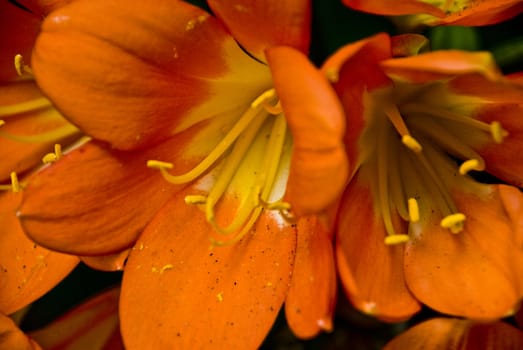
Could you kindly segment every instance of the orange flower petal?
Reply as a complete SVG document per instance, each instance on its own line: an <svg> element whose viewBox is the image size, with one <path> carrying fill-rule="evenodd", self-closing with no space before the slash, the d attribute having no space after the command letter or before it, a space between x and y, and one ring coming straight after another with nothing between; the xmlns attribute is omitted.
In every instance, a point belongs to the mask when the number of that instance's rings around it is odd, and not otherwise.
<svg viewBox="0 0 523 350"><path fill-rule="evenodd" d="M285 196L292 206L293 212L298 216L316 213L320 212L339 198L347 180L348 163L342 140L344 135L345 125L345 119L342 108L334 92L325 78L308 60L302 53L291 48L281 46L268 49L267 54L269 65L273 74L274 83L287 121L293 137L293 146L290 172Z"/></svg>
<svg viewBox="0 0 523 350"><path fill-rule="evenodd" d="M132 149L156 143L204 119L209 119L248 105L269 86L270 76L267 67L248 56L237 44L216 19L201 9L181 1L162 0L153 2L117 0L113 1L93 0L88 3L77 1L52 13L44 22L33 56L33 68L40 86L62 112L90 136L109 142L119 149ZM111 16L100 17L99 13L111 13Z"/></svg>
<svg viewBox="0 0 523 350"><path fill-rule="evenodd" d="M425 13L435 16L443 17L445 13L440 9L424 1L416 0L342 0L343 3L348 6L357 10L376 14L387 15L401 15Z"/></svg>
<svg viewBox="0 0 523 350"><path fill-rule="evenodd" d="M4 33L0 42L0 83L18 78L14 63L14 59L15 55L20 54L26 59L26 63L30 62L31 52L37 35L39 31L41 22L37 17L7 1L0 2L0 32Z"/></svg>
<svg viewBox="0 0 523 350"><path fill-rule="evenodd" d="M407 349L412 350L435 349L458 350L516 349L523 349L523 333L511 325L502 322L490 323L477 323L467 320L444 318L435 318L419 324L400 334L385 346L383 350L400 350Z"/></svg>
<svg viewBox="0 0 523 350"><path fill-rule="evenodd" d="M77 257L52 252L39 246L27 238L21 228L15 211L21 200L21 193L6 192L0 195L0 281L0 312L10 314L29 304L50 290L72 271L79 261Z"/></svg>
<svg viewBox="0 0 523 350"><path fill-rule="evenodd" d="M475 117L480 120L489 123L496 121L500 122L502 126L508 133L501 144L497 144L493 142L487 143L477 149L479 153L485 161L488 171L497 177L518 187L523 187L523 162L518 160L523 152L523 124L520 119L523 114L523 104L496 104L494 105L488 105L480 109Z"/></svg>
<svg viewBox="0 0 523 350"><path fill-rule="evenodd" d="M500 73L491 54L486 52L469 52L454 50L440 50L409 57L389 59L382 62L380 64L384 71L390 76L398 80L408 81L412 83L422 83L433 80L438 79L450 78L456 75L469 74L479 74L491 79L495 79L500 77Z"/></svg>
<svg viewBox="0 0 523 350"><path fill-rule="evenodd" d="M119 289L117 288L105 292L91 299L70 311L46 327L30 333L30 336L36 340L41 346L47 350L72 349L83 349L87 347L89 349L108 349L115 350L124 349L122 341L119 335L118 305L119 299Z"/></svg>
<svg viewBox="0 0 523 350"><path fill-rule="evenodd" d="M507 20L516 16L523 12L523 4L518 0L506 0L484 1L479 1L469 1L468 6L459 12L454 12L439 20L434 21L433 25L442 25L471 26L480 26L494 24Z"/></svg>
<svg viewBox="0 0 523 350"><path fill-rule="evenodd" d="M340 49L327 60L322 68L323 72L331 79L344 107L347 123L347 128L345 139L346 151L350 160L350 168L349 173L351 178L358 166L360 150L358 144L359 138L366 124L365 117L365 109L369 106L365 105L365 96L368 91L391 84L390 79L384 75L378 64L383 60L391 57L392 52L390 38L387 34L379 34L370 38L347 45Z"/></svg>
<svg viewBox="0 0 523 350"><path fill-rule="evenodd" d="M420 310L420 305L407 288L404 278L403 263L404 248L402 245L388 246L384 243L386 234L381 217L375 211L375 205L372 201L373 196L362 175L358 175L352 181L344 195L342 205L339 213L336 248L338 267L342 283L349 298L355 307L361 311L386 321L397 321L407 319Z"/></svg>
<svg viewBox="0 0 523 350"><path fill-rule="evenodd" d="M50 12L66 5L75 0L16 0L20 4L31 11L34 15L42 18L48 15Z"/></svg>
<svg viewBox="0 0 523 350"><path fill-rule="evenodd" d="M419 54L422 49L426 48L429 44L429 39L422 35L408 33L410 34L404 34L392 36L391 39L392 56L395 57L411 56Z"/></svg>
<svg viewBox="0 0 523 350"><path fill-rule="evenodd" d="M288 324L295 335L301 338L311 338L315 336L321 331L332 331L333 327L332 322L336 292L336 282L334 260L330 230L315 216L301 218L296 225L298 231L295 264L290 287L285 302L285 311Z"/></svg>
<svg viewBox="0 0 523 350"><path fill-rule="evenodd" d="M283 45L292 47L303 52L308 52L310 40L311 0L279 0L269 1L241 0L237 1L209 0L208 2L213 11L225 24L234 36L247 51L259 59L265 61L264 50L272 46Z"/></svg>
<svg viewBox="0 0 523 350"><path fill-rule="evenodd" d="M26 189L20 213L25 230L34 240L52 249L83 255L105 255L127 248L132 245L145 226L172 194L180 190L185 185L173 185L164 180L158 170L146 168L146 160L155 159L174 163L173 173L180 174L193 168L214 146L224 135L218 122L208 127L195 127L150 149L131 152L115 151L95 142L90 142L67 154L59 161L37 174Z"/></svg>
<svg viewBox="0 0 523 350"><path fill-rule="evenodd" d="M21 350L43 350L37 343L22 332L10 318L0 313L0 349Z"/></svg>
<svg viewBox="0 0 523 350"><path fill-rule="evenodd" d="M19 173L24 172L38 166L42 165L42 157L53 150L55 142L65 146L80 137L78 133L74 133L74 127L70 126L69 130L61 136L59 134L53 139L42 142L22 142L12 139L7 135L20 136L30 136L37 137L43 134L57 131L70 125L50 104L43 107L14 115L4 117L5 124L0 127L0 160L0 181L5 182L12 171ZM11 105L41 100L45 104L45 100L33 81L19 81L0 86L0 108L6 108Z"/></svg>
<svg viewBox="0 0 523 350"><path fill-rule="evenodd" d="M109 255L95 256L85 256L81 257L82 262L94 269L104 271L119 271L123 270L127 259L130 252L129 248L118 253Z"/></svg>
<svg viewBox="0 0 523 350"><path fill-rule="evenodd" d="M184 197L189 191L178 195L166 205L146 230L131 253L124 274L121 299L121 317L123 337L128 348L144 348L173 349L214 347L218 349L255 348L259 346L273 323L284 300L290 281L296 245L295 229L284 223L279 214L264 212L259 218L252 231L237 243L227 246L210 248L210 240L212 230L201 211L196 207L185 204ZM226 207L234 203L226 202L222 205Z"/></svg>
<svg viewBox="0 0 523 350"><path fill-rule="evenodd" d="M421 231L413 234L405 252L405 273L408 286L418 299L432 308L444 313L478 319L494 319L503 317L513 311L523 294L523 252L518 244L523 227L514 225L511 219L514 215L507 216L505 205L517 206L523 208L523 194L513 190L510 201L500 199L500 192L505 196L510 195L504 187L492 186L490 192L482 197L469 193L456 193L454 197L457 207L466 215L465 230L455 235L440 227L439 222L427 222Z"/></svg>

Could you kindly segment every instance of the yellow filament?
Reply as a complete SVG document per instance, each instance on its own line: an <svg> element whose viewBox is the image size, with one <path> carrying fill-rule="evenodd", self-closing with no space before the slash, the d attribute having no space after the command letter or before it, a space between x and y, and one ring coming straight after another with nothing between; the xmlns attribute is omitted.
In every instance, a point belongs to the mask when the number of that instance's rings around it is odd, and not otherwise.
<svg viewBox="0 0 523 350"><path fill-rule="evenodd" d="M5 117L19 114L41 109L46 108L52 106L49 100L43 97L41 98L36 98L28 101L22 102L16 104L0 106L0 117Z"/></svg>
<svg viewBox="0 0 523 350"><path fill-rule="evenodd" d="M469 159L462 163L459 168L459 172L462 176L473 170L480 171L484 170L484 166L479 160L475 159Z"/></svg>
<svg viewBox="0 0 523 350"><path fill-rule="evenodd" d="M402 143L406 146L411 150L416 153L420 153L422 151L422 147L419 142L410 135L405 135L403 136L402 137Z"/></svg>
<svg viewBox="0 0 523 350"><path fill-rule="evenodd" d="M508 136L508 132L504 129L502 127L500 122L496 121L495 121L490 124L490 129L492 137L496 143L500 144L503 142L504 138Z"/></svg>
<svg viewBox="0 0 523 350"><path fill-rule="evenodd" d="M382 215L383 222L386 230L389 235L395 234L394 226L392 222L389 193L389 185L388 181L389 177L388 168L388 162L390 153L392 148L389 143L389 134L388 125L382 124L378 137L377 166L378 170L377 171L378 177L377 181L380 211Z"/></svg>
<svg viewBox="0 0 523 350"><path fill-rule="evenodd" d="M414 223L418 222L420 218L418 202L415 198L409 198L408 201L408 206L409 220Z"/></svg>
<svg viewBox="0 0 523 350"><path fill-rule="evenodd" d="M78 129L72 125L69 124L48 132L34 135L14 135L0 130L0 137L4 137L13 141L25 143L40 143L49 142L70 136L78 133Z"/></svg>
<svg viewBox="0 0 523 350"><path fill-rule="evenodd" d="M204 173L208 169L226 152L239 136L252 122L259 113L265 102L269 99L274 98L274 90L272 89L265 92L253 102L251 103L251 107L245 112L222 140L199 164L189 171L181 175L173 175L168 173L165 169L172 169L173 164L150 159L147 163L147 166L151 168L155 168L160 170L164 178L169 182L173 184L180 184L187 183L192 181Z"/></svg>
<svg viewBox="0 0 523 350"><path fill-rule="evenodd" d="M22 186L20 185L16 172L11 172L10 174L11 184L9 185L0 185L0 190L12 190L12 192L20 192Z"/></svg>
<svg viewBox="0 0 523 350"><path fill-rule="evenodd" d="M15 69L18 75L20 76L24 75L24 73L28 74L33 75L33 72L31 68L24 63L23 56L19 54L15 55L14 60Z"/></svg>
<svg viewBox="0 0 523 350"><path fill-rule="evenodd" d="M49 153L45 155L42 159L42 162L45 164L49 164L55 162L61 158L62 156L61 144L55 144L54 149L54 153Z"/></svg>
<svg viewBox="0 0 523 350"><path fill-rule="evenodd" d="M458 233L462 231L464 226L464 221L466 220L466 216L464 214L460 213L455 213L445 217L441 220L440 225L441 227L449 229L452 233Z"/></svg>
<svg viewBox="0 0 523 350"><path fill-rule="evenodd" d="M394 235L390 235L386 236L384 241L386 245L395 245L405 243L409 241L409 235L405 234L392 234Z"/></svg>

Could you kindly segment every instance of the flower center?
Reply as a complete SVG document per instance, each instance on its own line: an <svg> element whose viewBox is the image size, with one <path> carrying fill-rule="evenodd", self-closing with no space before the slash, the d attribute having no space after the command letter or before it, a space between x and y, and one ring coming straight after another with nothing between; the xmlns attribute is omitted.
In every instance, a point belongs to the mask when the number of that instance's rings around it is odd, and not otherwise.
<svg viewBox="0 0 523 350"><path fill-rule="evenodd" d="M410 239L408 234L397 232L393 213L397 212L401 218L412 225L432 215L441 214L440 226L455 234L461 232L464 228L466 217L457 207L451 195L450 189L457 184L465 186L474 191L474 182L467 174L472 171L484 171L486 162L473 148L476 144L487 141L501 143L508 134L497 120L489 124L468 116L466 112L462 113L423 102L412 102L408 100L400 104L385 102L382 106L381 120L376 123L375 128L376 151L373 159L377 173L375 184L375 193L378 197L379 209L388 235L385 240L386 244L404 243Z"/></svg>
<svg viewBox="0 0 523 350"><path fill-rule="evenodd" d="M290 204L282 201L279 193L278 199L271 201L274 194L277 181L281 176L286 174L285 168L288 168L287 150L290 150L290 135L287 130L286 121L278 102L274 89L266 91L253 101L225 136L207 156L191 170L181 175L172 175L167 171L174 168L174 164L155 160L149 160L146 166L158 169L167 181L174 184L182 184L191 182L199 178L209 170L217 169L213 184L207 195L190 195L185 197L185 203L202 206L206 219L214 229L216 233L224 237L217 239L211 238L213 245L224 245L233 243L238 241L252 228L263 209L276 210L280 211L285 218L290 218ZM247 180L241 180L248 185L241 186L239 205L233 220L225 226L219 224L216 219L216 208L220 201L227 192L236 176L247 177ZM250 163L248 171L242 170Z"/></svg>

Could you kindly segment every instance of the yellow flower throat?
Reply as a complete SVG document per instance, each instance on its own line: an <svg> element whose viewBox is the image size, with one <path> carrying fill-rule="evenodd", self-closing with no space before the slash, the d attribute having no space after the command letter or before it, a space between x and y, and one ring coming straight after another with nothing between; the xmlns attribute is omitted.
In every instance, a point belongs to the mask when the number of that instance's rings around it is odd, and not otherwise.
<svg viewBox="0 0 523 350"><path fill-rule="evenodd" d="M387 234L385 244L403 243L409 240L409 233L397 233L397 224L394 219L396 213L411 226L433 215L441 215L440 226L454 233L460 233L464 228L466 217L457 207L451 195L451 189L457 186L474 191L474 181L467 174L471 171L485 171L485 162L473 147L486 142L502 143L508 134L497 120L489 124L471 117L469 111L464 111L417 99L404 99L399 103L394 103L395 99L389 97L382 99L378 97L375 101L374 120L362 138L363 145L371 149L362 167L373 180L373 193L378 204L376 209L381 215Z"/></svg>
<svg viewBox="0 0 523 350"><path fill-rule="evenodd" d="M288 166L291 143L286 121L279 104L274 89L269 89L254 100L225 136L207 156L191 170L181 175L172 175L167 171L174 168L174 164L155 160L149 160L146 166L158 169L167 181L174 184L182 184L195 181L208 171L215 168L219 170L213 184L207 195L189 195L185 197L185 203L202 206L206 219L218 234L225 238L211 239L213 245L221 245L230 244L238 241L252 228L263 209L276 210L280 211L285 218L290 218L290 204L282 201L280 192L277 200L270 202L276 188L281 187L277 183L283 176L285 181ZM227 191L236 176L241 177L246 184L238 195L240 202L234 218L227 226L222 226L217 223L215 212L217 204ZM242 171L242 166L252 158L257 158L253 167L248 172Z"/></svg>

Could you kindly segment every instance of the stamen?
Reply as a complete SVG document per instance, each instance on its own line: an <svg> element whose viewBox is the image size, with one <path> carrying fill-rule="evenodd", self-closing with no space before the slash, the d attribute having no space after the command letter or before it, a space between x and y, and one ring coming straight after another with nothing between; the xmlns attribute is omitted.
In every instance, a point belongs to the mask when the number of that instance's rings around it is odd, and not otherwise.
<svg viewBox="0 0 523 350"><path fill-rule="evenodd" d="M15 69L18 75L21 76L25 74L33 75L33 72L31 68L24 63L23 56L19 54L15 55L14 60Z"/></svg>
<svg viewBox="0 0 523 350"><path fill-rule="evenodd" d="M445 217L441 220L440 225L441 227L449 229L452 233L458 233L462 231L464 227L464 221L466 220L466 216L464 214L460 213L455 213Z"/></svg>
<svg viewBox="0 0 523 350"><path fill-rule="evenodd" d="M186 204L190 204L194 205L201 204L205 204L207 200L207 197L202 195L187 195L184 199Z"/></svg>
<svg viewBox="0 0 523 350"><path fill-rule="evenodd" d="M54 149L54 153L49 153L45 155L42 159L42 162L45 164L49 164L55 162L61 158L62 156L61 144L55 144Z"/></svg>
<svg viewBox="0 0 523 350"><path fill-rule="evenodd" d="M42 97L43 98L37 98L15 104L9 105L0 106L0 117L6 117L10 116L24 113L41 109L46 108L51 106L51 102L47 99Z"/></svg>
<svg viewBox="0 0 523 350"><path fill-rule="evenodd" d="M389 235L385 237L384 241L386 245L395 245L405 243L409 241L409 235L405 234L392 234L394 235Z"/></svg>
<svg viewBox="0 0 523 350"><path fill-rule="evenodd" d="M476 159L469 159L462 163L459 168L459 172L461 175L465 175L469 172L473 170L478 171L483 171L485 168L483 163Z"/></svg>
<svg viewBox="0 0 523 350"><path fill-rule="evenodd" d="M420 153L422 151L422 147L416 139L415 139L410 135L404 135L402 138L402 143L414 152L416 153Z"/></svg>
<svg viewBox="0 0 523 350"><path fill-rule="evenodd" d="M490 124L490 129L492 137L496 143L500 144L503 142L504 138L508 136L509 134L504 128L503 130L501 123L497 121L495 121Z"/></svg>
<svg viewBox="0 0 523 350"><path fill-rule="evenodd" d="M74 126L70 124L66 125L51 131L39 134L33 135L14 135L4 131L0 131L0 137L4 137L13 141L25 143L42 143L49 142L57 140L71 136L78 133L78 129Z"/></svg>
<svg viewBox="0 0 523 350"><path fill-rule="evenodd" d="M9 185L0 185L0 190L12 190L12 192L20 192L21 188L16 172L11 172L10 174L11 184Z"/></svg>
<svg viewBox="0 0 523 350"><path fill-rule="evenodd" d="M408 209L410 222L411 222L415 223L419 221L420 218L419 209L418 203L416 199L414 198L409 198L408 201Z"/></svg>
<svg viewBox="0 0 523 350"><path fill-rule="evenodd" d="M173 169L173 164L155 160L147 160L147 166L151 168L155 168L160 170L164 178L169 182L173 184L180 184L187 183L192 181L201 175L215 163L230 147L242 133L252 122L259 113L265 102L274 98L275 94L274 89L270 89L265 92L253 102L251 103L251 107L245 112L222 140L199 164L189 171L181 175L173 175L168 173L165 169Z"/></svg>

